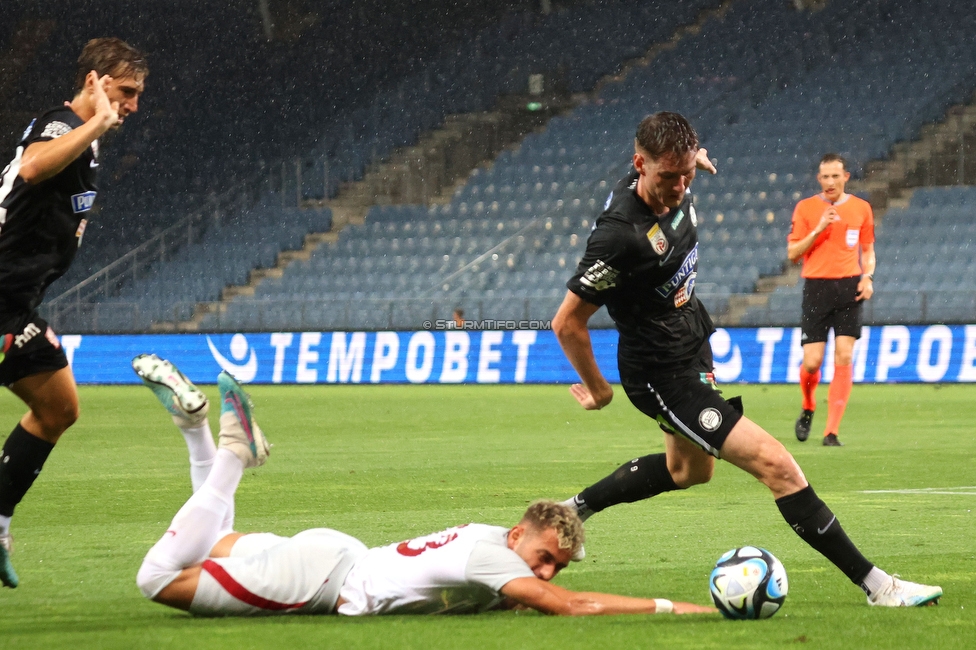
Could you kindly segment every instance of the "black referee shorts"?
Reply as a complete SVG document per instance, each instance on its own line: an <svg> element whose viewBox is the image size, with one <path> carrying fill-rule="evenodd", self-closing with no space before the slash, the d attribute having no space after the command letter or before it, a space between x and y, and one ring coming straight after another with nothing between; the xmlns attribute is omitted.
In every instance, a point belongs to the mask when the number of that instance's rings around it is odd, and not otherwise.
<svg viewBox="0 0 976 650"><path fill-rule="evenodd" d="M720 457L720 450L730 432L741 417L741 413L722 397L710 372L700 372L696 367L659 375L640 382L624 382L623 387L629 399L644 414L656 420L666 433L681 435L695 444L714 457Z"/></svg>
<svg viewBox="0 0 976 650"><path fill-rule="evenodd" d="M0 386L9 386L26 377L46 372L56 371L69 365L63 350L52 329L36 312L30 313L22 312L13 314L0 314L0 335L11 333L14 337L13 343L0 364Z"/></svg>
<svg viewBox="0 0 976 650"><path fill-rule="evenodd" d="M835 336L849 336L859 340L861 334L863 302L856 299L859 276L837 279L805 279L802 296L802 315L801 320L802 344L826 342L829 330L833 328Z"/></svg>

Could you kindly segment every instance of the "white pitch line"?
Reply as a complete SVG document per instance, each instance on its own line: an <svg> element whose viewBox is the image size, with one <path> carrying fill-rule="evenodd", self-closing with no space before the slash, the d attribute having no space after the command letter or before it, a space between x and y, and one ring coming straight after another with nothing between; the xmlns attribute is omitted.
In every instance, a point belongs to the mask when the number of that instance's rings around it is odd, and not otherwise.
<svg viewBox="0 0 976 650"><path fill-rule="evenodd" d="M971 495L976 496L976 486L967 486L963 487L935 488L900 489L894 490L865 490L859 492L865 494L927 494L950 495Z"/></svg>

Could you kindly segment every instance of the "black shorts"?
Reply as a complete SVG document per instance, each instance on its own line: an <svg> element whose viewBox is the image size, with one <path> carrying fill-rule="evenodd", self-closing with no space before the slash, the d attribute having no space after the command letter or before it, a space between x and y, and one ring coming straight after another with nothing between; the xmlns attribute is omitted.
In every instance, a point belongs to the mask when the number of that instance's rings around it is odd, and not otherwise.
<svg viewBox="0 0 976 650"><path fill-rule="evenodd" d="M623 387L631 402L643 413L656 420L666 433L681 435L717 458L726 438L742 416L740 411L722 397L715 383L711 372L702 372L697 367L658 375L639 383L624 382Z"/></svg>
<svg viewBox="0 0 976 650"><path fill-rule="evenodd" d="M863 301L856 300L859 275L847 278L835 279L806 279L803 286L801 327L802 333L802 344L822 342L826 342L829 330L833 328L835 336L849 336L859 340L861 334Z"/></svg>
<svg viewBox="0 0 976 650"><path fill-rule="evenodd" d="M26 377L46 372L59 370L68 366L68 361L59 342L51 328L36 312L30 313L22 312L18 314L0 315L0 335L11 333L14 337L13 342L0 365L0 386L9 386Z"/></svg>

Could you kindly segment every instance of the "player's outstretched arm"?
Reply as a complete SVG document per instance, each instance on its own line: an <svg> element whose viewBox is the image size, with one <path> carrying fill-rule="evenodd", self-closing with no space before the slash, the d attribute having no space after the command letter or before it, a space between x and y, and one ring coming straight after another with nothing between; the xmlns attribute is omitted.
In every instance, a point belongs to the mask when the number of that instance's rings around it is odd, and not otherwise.
<svg viewBox="0 0 976 650"><path fill-rule="evenodd" d="M562 588L540 579L527 577L511 580L501 590L502 594L528 607L547 614L578 616L593 615L673 613L677 614L696 613L716 613L717 609L684 602L675 602L658 599L648 599L593 592L575 592Z"/></svg>
<svg viewBox="0 0 976 650"><path fill-rule="evenodd" d="M85 86L81 92L94 113L83 125L55 139L30 144L23 154L19 174L27 183L36 184L57 175L86 150L92 143L119 122L118 102L110 102L104 88L113 81L108 75L99 78L93 70L86 78Z"/></svg>
<svg viewBox="0 0 976 650"><path fill-rule="evenodd" d="M569 290L552 323L553 330L566 356L581 378L584 383L571 386L570 391L574 397L586 410L597 410L610 403L613 396L613 389L603 376L596 362L587 325L589 319L600 307L587 302Z"/></svg>

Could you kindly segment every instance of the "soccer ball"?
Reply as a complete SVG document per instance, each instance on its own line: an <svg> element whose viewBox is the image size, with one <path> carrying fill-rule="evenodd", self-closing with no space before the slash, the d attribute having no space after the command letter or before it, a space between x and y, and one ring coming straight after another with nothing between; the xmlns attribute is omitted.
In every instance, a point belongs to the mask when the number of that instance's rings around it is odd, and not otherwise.
<svg viewBox="0 0 976 650"><path fill-rule="evenodd" d="M716 606L727 619L758 619L769 618L780 609L786 598L788 590L787 576L783 564L767 550L751 546L729 550L719 558L709 577L710 593Z"/></svg>

